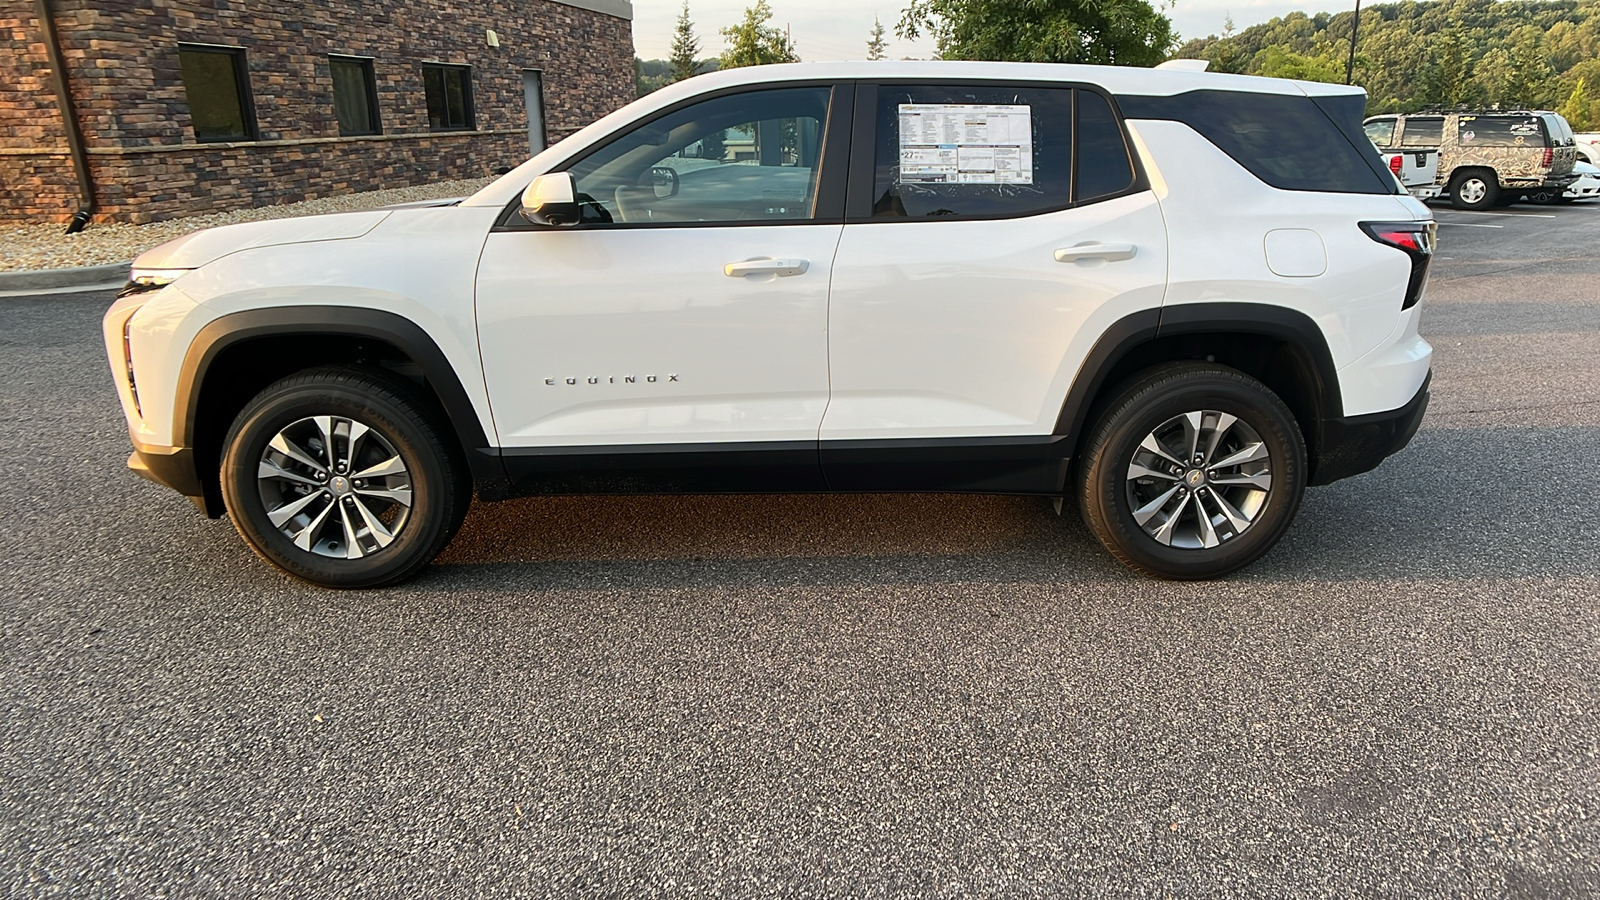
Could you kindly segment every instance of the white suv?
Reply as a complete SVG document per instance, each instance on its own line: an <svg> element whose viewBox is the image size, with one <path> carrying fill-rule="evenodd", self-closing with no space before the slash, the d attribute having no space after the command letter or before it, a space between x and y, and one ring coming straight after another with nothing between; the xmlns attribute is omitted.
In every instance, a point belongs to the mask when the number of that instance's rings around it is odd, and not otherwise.
<svg viewBox="0 0 1600 900"><path fill-rule="evenodd" d="M1305 488L1364 472L1409 442L1427 405L1431 350L1417 329L1434 232L1429 210L1404 193L1362 132L1363 92L1349 87L1192 72L1029 64L871 62L746 68L700 76L659 91L585 128L466 200L436 205L237 225L193 234L143 254L103 329L135 449L129 466L231 519L255 551L292 574L324 586L389 584L419 571L457 531L474 490L482 501L547 493L948 491L1074 497L1094 532L1123 563L1156 576L1199 579L1232 571L1263 555L1289 527Z"/></svg>

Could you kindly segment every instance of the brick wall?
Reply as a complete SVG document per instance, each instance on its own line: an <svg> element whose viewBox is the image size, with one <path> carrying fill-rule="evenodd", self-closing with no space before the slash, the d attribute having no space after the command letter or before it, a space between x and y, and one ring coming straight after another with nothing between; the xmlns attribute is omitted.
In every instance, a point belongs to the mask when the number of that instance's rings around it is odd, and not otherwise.
<svg viewBox="0 0 1600 900"><path fill-rule="evenodd" d="M44 217L65 221L77 207L77 186L66 147L65 127L58 110L44 41L30 4L8 3L0 13L0 36L6 40L6 50L0 53L0 220Z"/></svg>
<svg viewBox="0 0 1600 900"><path fill-rule="evenodd" d="M626 20L544 0L343 0L325 5L248 0L56 0L57 25L101 206L97 219L136 222L369 189L484 175L527 158L522 69L542 70L546 129L552 143L629 100L633 94L631 25ZM0 30L28 51L0 66L0 220L66 220L75 208L75 188L66 156L16 155L16 150L65 151L65 139L49 80L41 33L30 12L0 21ZM245 47L260 143L196 144L177 55L180 42ZM373 57L382 135L374 138L339 138L328 54ZM430 133L420 66L424 61L471 65L475 133ZM487 47L488 29L499 34L500 48Z"/></svg>

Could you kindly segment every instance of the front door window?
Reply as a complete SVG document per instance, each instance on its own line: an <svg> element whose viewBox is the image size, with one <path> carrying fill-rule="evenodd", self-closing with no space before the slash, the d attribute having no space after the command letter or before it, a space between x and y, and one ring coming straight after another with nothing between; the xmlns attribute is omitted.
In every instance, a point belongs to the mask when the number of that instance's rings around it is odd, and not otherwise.
<svg viewBox="0 0 1600 900"><path fill-rule="evenodd" d="M583 205L583 225L745 224L765 221L794 222L814 219L823 133L831 90L824 86L757 91L709 100L659 118L628 133L571 167Z"/></svg>

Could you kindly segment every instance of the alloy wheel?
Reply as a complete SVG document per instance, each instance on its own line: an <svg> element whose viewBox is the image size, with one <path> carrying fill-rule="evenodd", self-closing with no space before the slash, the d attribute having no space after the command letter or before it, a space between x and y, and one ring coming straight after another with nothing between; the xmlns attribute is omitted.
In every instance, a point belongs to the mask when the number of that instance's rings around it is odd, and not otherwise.
<svg viewBox="0 0 1600 900"><path fill-rule="evenodd" d="M1274 482L1270 454L1259 432L1235 415L1215 410L1194 410L1170 418L1148 433L1134 451L1126 472L1127 500L1134 520L1150 538L1163 545L1183 549L1210 549L1234 539L1249 530L1265 509Z"/></svg>
<svg viewBox="0 0 1600 900"><path fill-rule="evenodd" d="M302 551L337 559L357 559L379 552L391 544L408 523L414 497L407 464L388 437L354 418L324 415L298 419L277 432L263 450L257 468L257 485L269 522Z"/></svg>

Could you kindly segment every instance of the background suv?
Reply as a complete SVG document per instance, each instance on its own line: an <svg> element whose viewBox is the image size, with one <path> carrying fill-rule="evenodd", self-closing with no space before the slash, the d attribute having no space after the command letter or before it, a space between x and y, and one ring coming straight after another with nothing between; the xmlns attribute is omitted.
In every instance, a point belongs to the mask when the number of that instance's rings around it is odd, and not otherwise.
<svg viewBox="0 0 1600 900"><path fill-rule="evenodd" d="M582 130L457 204L244 224L197 233L146 253L103 323L107 348L135 447L130 466L231 520L262 557L306 580L343 587L387 584L416 572L455 534L469 502L543 493L694 491L950 491L1073 496L1094 533L1125 564L1154 575L1192 579L1227 573L1263 555L1289 527L1305 488L1368 470L1409 441L1426 408L1431 349L1416 331L1434 232L1428 210L1404 193L1360 129L1365 96L1355 88L1179 71L982 63L866 63L745 68L697 77L654 93Z"/></svg>
<svg viewBox="0 0 1600 900"><path fill-rule="evenodd" d="M1366 133L1381 150L1438 150L1437 184L1444 185L1453 206L1460 209L1481 210L1543 192L1558 196L1576 179L1571 168L1578 158L1577 141L1566 120L1558 114L1546 111L1495 111L1480 113L1430 113L1374 117L1363 123Z"/></svg>

